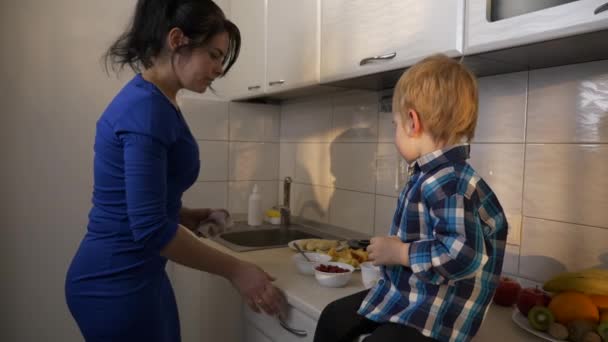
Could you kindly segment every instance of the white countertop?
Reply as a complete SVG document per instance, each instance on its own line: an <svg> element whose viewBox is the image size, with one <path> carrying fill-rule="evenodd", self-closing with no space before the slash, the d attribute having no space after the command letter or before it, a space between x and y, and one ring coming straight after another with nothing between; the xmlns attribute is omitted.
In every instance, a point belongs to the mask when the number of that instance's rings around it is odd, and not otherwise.
<svg viewBox="0 0 608 342"><path fill-rule="evenodd" d="M205 242L217 249L244 260L254 263L276 278L275 285L283 290L290 305L317 321L324 307L332 301L355 293L364 290L361 278L360 272L355 272L351 280L347 286L342 288L328 288L320 286L312 276L306 276L298 273L291 259L295 252L288 248L278 248L239 253L230 250L210 240L204 240ZM473 341L512 342L537 342L546 340L535 336L521 329L513 323L511 319L512 309L493 305L490 310L477 336Z"/></svg>

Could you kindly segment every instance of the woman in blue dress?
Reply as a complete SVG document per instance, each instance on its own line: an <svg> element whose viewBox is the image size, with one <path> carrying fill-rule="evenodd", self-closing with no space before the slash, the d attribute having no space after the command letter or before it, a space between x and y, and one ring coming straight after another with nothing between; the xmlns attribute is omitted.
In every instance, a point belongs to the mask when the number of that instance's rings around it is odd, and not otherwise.
<svg viewBox="0 0 608 342"><path fill-rule="evenodd" d="M165 270L167 259L183 265L222 276L229 280L252 309L274 315L279 313L284 303L283 295L272 283L272 278L258 267L220 252L202 243L192 231L212 211L208 209L188 209L181 206L181 196L196 180L199 170L198 147L176 102L176 94L181 88L203 93L217 77L223 76L237 60L240 46L239 29L227 19L219 7L210 0L138 0L130 28L108 49L106 60L114 70L129 66L137 73L115 97L97 122L95 143L93 203L86 232L67 273L65 289L67 304L86 341L137 342L180 341L179 322L174 294Z"/></svg>

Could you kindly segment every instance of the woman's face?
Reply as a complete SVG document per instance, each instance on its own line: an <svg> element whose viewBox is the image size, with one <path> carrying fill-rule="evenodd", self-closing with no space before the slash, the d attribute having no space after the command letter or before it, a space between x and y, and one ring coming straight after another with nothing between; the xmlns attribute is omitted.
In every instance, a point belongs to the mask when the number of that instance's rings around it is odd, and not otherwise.
<svg viewBox="0 0 608 342"><path fill-rule="evenodd" d="M225 32L216 35L212 37L207 46L192 49L191 55L177 55L174 64L176 74L183 88L198 93L204 93L214 80L222 74L223 70L223 62L227 53L229 44L229 35Z"/></svg>

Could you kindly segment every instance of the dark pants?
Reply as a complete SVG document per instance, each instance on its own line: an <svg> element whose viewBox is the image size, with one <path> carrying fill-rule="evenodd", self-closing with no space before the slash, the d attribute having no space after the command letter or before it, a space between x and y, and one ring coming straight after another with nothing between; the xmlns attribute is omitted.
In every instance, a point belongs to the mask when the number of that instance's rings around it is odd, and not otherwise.
<svg viewBox="0 0 608 342"><path fill-rule="evenodd" d="M363 341L368 342L390 341L427 342L437 341L421 334L418 330L401 324L389 323L378 323L370 320L358 314L357 311L368 292L367 290L335 301L329 304L323 311L318 322L314 338L314 342L352 342L361 335L372 334Z"/></svg>

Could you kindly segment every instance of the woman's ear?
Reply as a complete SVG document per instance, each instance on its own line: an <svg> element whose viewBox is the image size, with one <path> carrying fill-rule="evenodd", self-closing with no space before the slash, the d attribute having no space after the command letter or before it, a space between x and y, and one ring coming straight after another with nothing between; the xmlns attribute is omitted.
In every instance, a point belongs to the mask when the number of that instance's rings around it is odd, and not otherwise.
<svg viewBox="0 0 608 342"><path fill-rule="evenodd" d="M175 27L169 31L167 38L167 44L168 48L172 51L174 51L181 46L186 44L188 43L188 39L180 28Z"/></svg>
<svg viewBox="0 0 608 342"><path fill-rule="evenodd" d="M420 117L416 110L412 109L408 109L408 121L406 125L407 125L408 131L408 135L414 137L418 136L423 133Z"/></svg>

